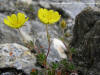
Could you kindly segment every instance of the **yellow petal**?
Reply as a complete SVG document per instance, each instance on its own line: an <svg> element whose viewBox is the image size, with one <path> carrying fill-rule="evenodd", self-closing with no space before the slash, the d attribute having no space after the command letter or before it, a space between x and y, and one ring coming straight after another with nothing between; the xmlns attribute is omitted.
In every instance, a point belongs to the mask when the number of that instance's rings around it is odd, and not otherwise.
<svg viewBox="0 0 100 75"><path fill-rule="evenodd" d="M43 12L43 9L41 7L38 11L38 18L40 18L40 20L43 14L42 10Z"/></svg>
<svg viewBox="0 0 100 75"><path fill-rule="evenodd" d="M22 15L21 19L22 17L21 25L25 25L23 24L25 23L27 19L25 19L25 15L23 13Z"/></svg>
<svg viewBox="0 0 100 75"><path fill-rule="evenodd" d="M4 19L4 23L8 26L12 28L14 28L13 25L8 21L10 20Z"/></svg>
<svg viewBox="0 0 100 75"><path fill-rule="evenodd" d="M47 15L48 11L47 9L40 8L38 11L38 17L40 20L42 22L46 24L48 23L48 18L47 20L48 14Z"/></svg>
<svg viewBox="0 0 100 75"><path fill-rule="evenodd" d="M22 13L18 13L18 24L22 24L25 20L25 15Z"/></svg>
<svg viewBox="0 0 100 75"><path fill-rule="evenodd" d="M60 16L58 12L55 12L54 14L55 18L54 16L54 22L60 21L59 20L61 16L61 14Z"/></svg>
<svg viewBox="0 0 100 75"><path fill-rule="evenodd" d="M12 23L13 22L10 16L7 16L7 18L12 25Z"/></svg>
<svg viewBox="0 0 100 75"><path fill-rule="evenodd" d="M17 16L14 14L12 14L11 17L12 20L14 25L17 25Z"/></svg>
<svg viewBox="0 0 100 75"><path fill-rule="evenodd" d="M28 17L23 21L22 25L24 25L25 22L28 21L29 17Z"/></svg>
<svg viewBox="0 0 100 75"><path fill-rule="evenodd" d="M4 23L8 25L10 25L10 24L9 20L5 19L4 18Z"/></svg>

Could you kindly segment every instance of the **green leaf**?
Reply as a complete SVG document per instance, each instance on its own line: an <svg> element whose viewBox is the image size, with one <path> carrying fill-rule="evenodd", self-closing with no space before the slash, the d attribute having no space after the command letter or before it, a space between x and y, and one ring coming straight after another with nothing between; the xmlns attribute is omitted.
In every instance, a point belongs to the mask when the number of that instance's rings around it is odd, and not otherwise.
<svg viewBox="0 0 100 75"><path fill-rule="evenodd" d="M44 62L46 58L46 55L43 53L41 53L37 55L37 61L42 65Z"/></svg>
<svg viewBox="0 0 100 75"><path fill-rule="evenodd" d="M48 75L55 75L55 70L48 70Z"/></svg>
<svg viewBox="0 0 100 75"><path fill-rule="evenodd" d="M36 72L31 72L30 75L38 75L38 70L34 71Z"/></svg>
<svg viewBox="0 0 100 75"><path fill-rule="evenodd" d="M75 54L76 52L75 48L72 48L70 49L72 54Z"/></svg>
<svg viewBox="0 0 100 75"><path fill-rule="evenodd" d="M57 63L52 62L52 69L56 70L59 66L59 64Z"/></svg>
<svg viewBox="0 0 100 75"><path fill-rule="evenodd" d="M60 63L64 65L65 67L68 63L69 62L65 59L61 60Z"/></svg>
<svg viewBox="0 0 100 75"><path fill-rule="evenodd" d="M75 68L74 64L70 63L68 66L68 70L73 71L71 70L75 70Z"/></svg>

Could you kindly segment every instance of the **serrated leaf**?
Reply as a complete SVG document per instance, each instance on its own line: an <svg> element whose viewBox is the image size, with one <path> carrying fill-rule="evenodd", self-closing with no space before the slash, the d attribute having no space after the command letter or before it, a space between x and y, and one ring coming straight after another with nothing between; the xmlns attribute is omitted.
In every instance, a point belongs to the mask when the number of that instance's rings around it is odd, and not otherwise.
<svg viewBox="0 0 100 75"><path fill-rule="evenodd" d="M52 65L52 69L56 69L60 66L59 65L58 63L54 63L53 61Z"/></svg>
<svg viewBox="0 0 100 75"><path fill-rule="evenodd" d="M75 68L74 64L70 63L68 66L68 68L70 71L75 70Z"/></svg>
<svg viewBox="0 0 100 75"><path fill-rule="evenodd" d="M76 53L76 52L75 48L71 48L70 51L71 49L71 53L74 53L72 54Z"/></svg>

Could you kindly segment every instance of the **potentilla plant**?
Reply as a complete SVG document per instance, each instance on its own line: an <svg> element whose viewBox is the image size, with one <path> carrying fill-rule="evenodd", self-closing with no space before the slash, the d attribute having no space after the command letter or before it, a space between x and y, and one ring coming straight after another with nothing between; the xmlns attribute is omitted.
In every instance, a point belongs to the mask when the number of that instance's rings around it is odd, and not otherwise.
<svg viewBox="0 0 100 75"><path fill-rule="evenodd" d="M50 43L51 45L50 36L48 30L48 26L57 22L60 20L61 16L59 13L59 12L53 10L49 10L44 8L40 8L38 11L38 17L42 23L44 23L46 27L46 30L48 42L48 51L46 57L45 63L46 65L47 58L49 54L50 50Z"/></svg>
<svg viewBox="0 0 100 75"><path fill-rule="evenodd" d="M25 40L23 36L20 31L20 28L25 25L24 24L27 20L28 22L29 17L25 18L25 14L20 12L16 15L17 14L12 14L11 16L7 16L7 18L4 18L4 23L8 26L14 29L17 29L21 35L21 36L23 39L23 40L25 44Z"/></svg>
<svg viewBox="0 0 100 75"><path fill-rule="evenodd" d="M50 37L48 30L48 26L50 26L50 25L55 23L59 21L61 17L61 14L60 16L59 12L53 10L49 10L44 8L40 8L38 11L38 17L41 22L45 24L46 30L47 37L46 35L48 42L48 51L46 55L44 53L40 53L40 51L35 45L35 48L33 42L28 43L27 47L31 50L34 48L36 50L37 48L38 52L37 55L36 55L38 63L44 67L45 67L43 73L46 73L43 75L56 75L54 74L58 75L62 75L60 74L66 75L66 74L68 75L66 71L68 71L68 73L74 71L74 68L75 70L73 63L72 65L72 61L70 62L69 62L66 60L62 60L58 63L55 63L55 62L50 65L52 66L48 65L47 67L47 60L48 54L49 56L51 42ZM28 22L29 17L25 17L25 14L24 14L20 12L16 15L17 14L12 14L11 16L7 16L7 18L4 18L4 22L7 26L12 28L14 29L18 29L18 30L20 33L23 39L24 44L26 44L25 40L23 36L20 31L20 28L25 25L24 24L27 20ZM64 31L66 27L66 21L64 20L62 20L61 23L60 23L63 34L63 40L62 40L66 47L67 48L69 49L64 41L65 34ZM39 71L35 69L33 69L31 73L31 75L38 75L38 73ZM71 51L69 50L70 57L72 58L72 52L76 52L75 51L73 48ZM29 47L29 46L33 46L34 47ZM64 71L64 72L62 71L63 69Z"/></svg>

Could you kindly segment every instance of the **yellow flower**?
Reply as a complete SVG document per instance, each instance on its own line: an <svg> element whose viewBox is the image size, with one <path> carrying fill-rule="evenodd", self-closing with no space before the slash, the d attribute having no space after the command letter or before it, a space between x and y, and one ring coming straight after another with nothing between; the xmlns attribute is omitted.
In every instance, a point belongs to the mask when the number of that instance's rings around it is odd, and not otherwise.
<svg viewBox="0 0 100 75"><path fill-rule="evenodd" d="M12 28L16 28L15 29L22 27L24 24L29 18L27 17L26 19L25 16L23 13L18 13L17 15L13 14L11 16L7 16L7 18L4 18L4 23L8 26Z"/></svg>
<svg viewBox="0 0 100 75"><path fill-rule="evenodd" d="M45 24L52 24L60 20L61 15L56 11L52 10L49 10L41 8L38 10L38 17L42 23L43 22Z"/></svg>

